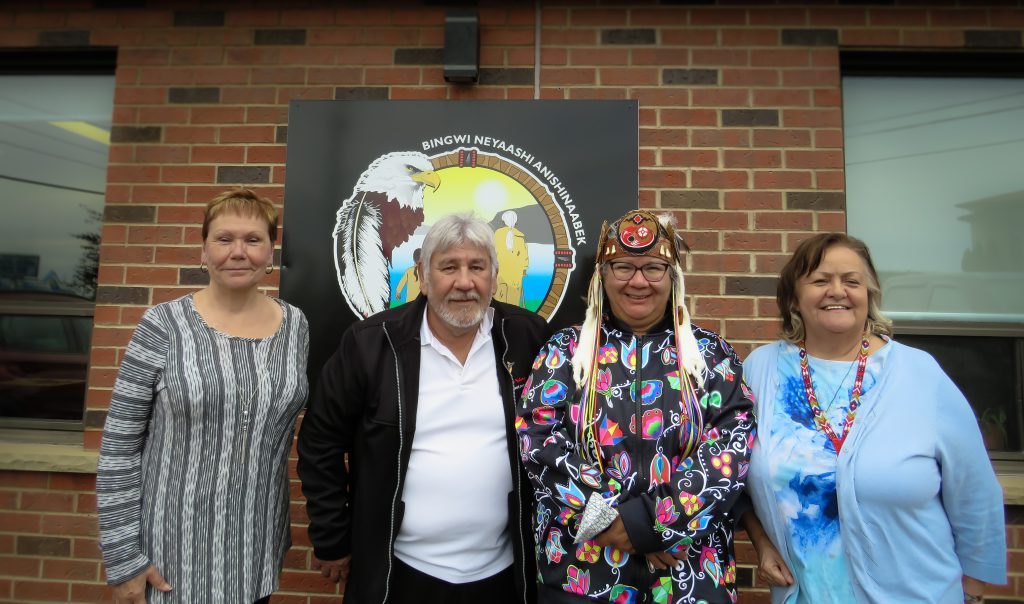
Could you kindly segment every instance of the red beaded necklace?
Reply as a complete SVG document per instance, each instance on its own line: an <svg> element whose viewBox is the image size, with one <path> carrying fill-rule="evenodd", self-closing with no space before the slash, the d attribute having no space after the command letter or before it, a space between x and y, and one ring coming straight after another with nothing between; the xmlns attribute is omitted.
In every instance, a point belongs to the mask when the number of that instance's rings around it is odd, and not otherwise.
<svg viewBox="0 0 1024 604"><path fill-rule="evenodd" d="M842 437L837 437L825 414L821 409L814 391L811 378L807 352L805 348L805 340L800 341L799 352L801 371L806 395L816 424L826 435L832 443L838 455L845 440L854 422L859 403L870 344L868 337L863 337L857 360L857 371L848 409L844 424Z"/></svg>

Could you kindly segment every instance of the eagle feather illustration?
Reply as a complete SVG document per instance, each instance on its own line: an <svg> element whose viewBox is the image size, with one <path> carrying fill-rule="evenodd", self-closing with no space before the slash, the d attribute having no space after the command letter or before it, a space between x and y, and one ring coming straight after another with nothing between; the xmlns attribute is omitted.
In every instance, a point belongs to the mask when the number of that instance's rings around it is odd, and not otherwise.
<svg viewBox="0 0 1024 604"><path fill-rule="evenodd" d="M435 190L441 183L429 158L420 152L394 152L382 156L373 161L359 178L350 197L345 199L337 212L334 232L335 262L339 284L350 307L358 315L365 318L388 307L391 295L389 273L394 249L406 241L424 221L423 204L424 187L429 186Z"/></svg>

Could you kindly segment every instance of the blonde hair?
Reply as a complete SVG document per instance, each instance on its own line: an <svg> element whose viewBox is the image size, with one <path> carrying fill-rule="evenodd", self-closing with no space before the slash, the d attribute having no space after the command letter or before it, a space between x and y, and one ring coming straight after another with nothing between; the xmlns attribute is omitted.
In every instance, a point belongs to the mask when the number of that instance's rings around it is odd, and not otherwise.
<svg viewBox="0 0 1024 604"><path fill-rule="evenodd" d="M817 269L827 251L834 246L843 246L857 254L864 262L867 269L868 312L865 329L870 334L892 337L893 333L892 322L881 313L881 292L878 277L868 249L864 242L843 233L834 232L818 234L801 242L780 273L776 297L782 320L782 337L789 342L796 344L802 341L806 334L803 320L797 308L797 282Z"/></svg>
<svg viewBox="0 0 1024 604"><path fill-rule="evenodd" d="M202 226L202 237L205 242L209 232L209 225L214 219L223 214L229 213L241 216L263 218L268 224L268 235L271 243L275 242L278 224L278 211L270 200L260 196L250 189L241 187L222 192L209 201L205 210L204 220Z"/></svg>

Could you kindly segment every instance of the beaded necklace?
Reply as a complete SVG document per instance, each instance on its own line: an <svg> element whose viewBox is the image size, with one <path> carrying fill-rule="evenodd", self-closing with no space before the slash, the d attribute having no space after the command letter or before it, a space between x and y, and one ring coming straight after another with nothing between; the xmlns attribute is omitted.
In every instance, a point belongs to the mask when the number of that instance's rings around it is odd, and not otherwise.
<svg viewBox="0 0 1024 604"><path fill-rule="evenodd" d="M815 395L811 379L808 356L805 346L805 340L801 341L799 345L800 364L805 392L816 424L822 430L832 443L838 455L845 440L851 429L854 422L859 403L870 344L868 337L863 337L857 360L857 372L844 424L842 437L838 437L821 408Z"/></svg>

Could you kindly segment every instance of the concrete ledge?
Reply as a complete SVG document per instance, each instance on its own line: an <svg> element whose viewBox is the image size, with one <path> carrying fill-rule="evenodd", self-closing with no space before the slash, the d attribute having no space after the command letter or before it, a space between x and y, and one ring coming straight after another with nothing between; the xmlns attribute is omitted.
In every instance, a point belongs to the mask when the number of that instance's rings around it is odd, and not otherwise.
<svg viewBox="0 0 1024 604"><path fill-rule="evenodd" d="M1004 468L997 465L996 469L997 473L997 477L1003 489L1004 495L1004 503L1007 505L1024 505L1024 474L1019 470L1015 471Z"/></svg>
<svg viewBox="0 0 1024 604"><path fill-rule="evenodd" d="M95 473L98 460L98 451L84 449L82 445L62 445L7 441L3 439L0 443L0 469L25 471L48 472Z"/></svg>

